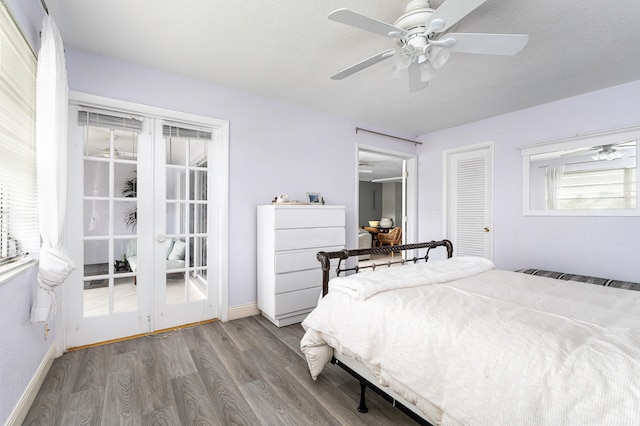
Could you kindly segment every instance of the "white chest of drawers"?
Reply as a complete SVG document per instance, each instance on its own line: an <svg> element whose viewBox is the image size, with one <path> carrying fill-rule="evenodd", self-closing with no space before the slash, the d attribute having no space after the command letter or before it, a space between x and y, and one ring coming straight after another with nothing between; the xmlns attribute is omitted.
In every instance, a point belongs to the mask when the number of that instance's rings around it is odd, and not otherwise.
<svg viewBox="0 0 640 426"><path fill-rule="evenodd" d="M283 326L301 322L316 305L322 291L322 273L316 254L320 251L333 251L343 249L345 244L345 206L309 205L276 205L258 205L257 214L257 279L258 307L266 318L278 326Z"/></svg>

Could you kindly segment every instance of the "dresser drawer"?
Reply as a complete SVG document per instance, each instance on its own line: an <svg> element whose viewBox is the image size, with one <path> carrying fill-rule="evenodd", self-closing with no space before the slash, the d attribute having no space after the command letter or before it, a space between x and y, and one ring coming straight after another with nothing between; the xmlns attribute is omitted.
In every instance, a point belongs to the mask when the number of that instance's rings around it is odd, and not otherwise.
<svg viewBox="0 0 640 426"><path fill-rule="evenodd" d="M278 316L289 313L306 309L312 309L316 306L322 292L321 286L317 287L302 290L294 291L275 295L275 315Z"/></svg>
<svg viewBox="0 0 640 426"><path fill-rule="evenodd" d="M331 227L345 227L345 213L344 209L327 208L320 206L314 206L306 208L282 208L276 210L275 219L275 229L308 228Z"/></svg>
<svg viewBox="0 0 640 426"><path fill-rule="evenodd" d="M275 293L278 294L286 292L295 291L308 288L322 286L322 270L319 268L276 274L275 279ZM329 273L329 279L336 277L336 271L332 268Z"/></svg>
<svg viewBox="0 0 640 426"><path fill-rule="evenodd" d="M275 250L292 250L313 248L333 246L344 246L345 242L345 229L342 227L334 228L319 228L293 229L275 230Z"/></svg>
<svg viewBox="0 0 640 426"><path fill-rule="evenodd" d="M275 279L275 294L280 294L286 292L295 291L313 287L318 287L322 285L322 271L319 267L314 269L301 270L299 271L276 274Z"/></svg>
<svg viewBox="0 0 640 426"><path fill-rule="evenodd" d="M307 269L321 268L321 264L317 259L317 253L320 251L328 252L342 250L344 246L340 245L338 246L329 246L303 250L278 252L275 255L275 273L281 273L290 272ZM332 259L332 265L337 263L337 259Z"/></svg>

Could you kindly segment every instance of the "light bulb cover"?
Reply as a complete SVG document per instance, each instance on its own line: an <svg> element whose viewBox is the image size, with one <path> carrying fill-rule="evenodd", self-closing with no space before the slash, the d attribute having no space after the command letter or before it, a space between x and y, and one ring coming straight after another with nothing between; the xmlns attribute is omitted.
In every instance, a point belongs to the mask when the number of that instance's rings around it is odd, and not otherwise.
<svg viewBox="0 0 640 426"><path fill-rule="evenodd" d="M411 64L413 59L414 49L410 46L404 46L397 49L393 55L392 60L396 68L401 69L407 69Z"/></svg>
<svg viewBox="0 0 640 426"><path fill-rule="evenodd" d="M446 64L449 58L450 54L449 50L445 48L437 46L431 46L428 55L429 60L431 63L434 69L439 69Z"/></svg>

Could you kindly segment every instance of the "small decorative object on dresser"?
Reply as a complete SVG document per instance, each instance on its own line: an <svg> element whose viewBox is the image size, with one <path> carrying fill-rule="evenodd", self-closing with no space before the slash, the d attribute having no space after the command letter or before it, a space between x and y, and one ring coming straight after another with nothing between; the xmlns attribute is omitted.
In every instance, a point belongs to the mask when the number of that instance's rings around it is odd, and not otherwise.
<svg viewBox="0 0 640 426"><path fill-rule="evenodd" d="M323 273L317 259L317 252L341 250L345 247L345 206L296 205L288 204L272 204L257 206L257 303L262 315L279 327L301 322L316 305L321 294Z"/></svg>
<svg viewBox="0 0 640 426"><path fill-rule="evenodd" d="M271 201L274 203L287 203L289 200L289 198L287 194L281 194L277 196Z"/></svg>
<svg viewBox="0 0 640 426"><path fill-rule="evenodd" d="M307 192L307 199L310 204L324 204L323 198L322 197L320 193L315 193Z"/></svg>

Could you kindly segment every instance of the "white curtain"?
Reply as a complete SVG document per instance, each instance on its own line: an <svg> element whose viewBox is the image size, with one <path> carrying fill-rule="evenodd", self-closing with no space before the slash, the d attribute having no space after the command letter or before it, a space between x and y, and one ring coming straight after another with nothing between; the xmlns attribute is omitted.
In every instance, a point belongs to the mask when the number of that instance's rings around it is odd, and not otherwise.
<svg viewBox="0 0 640 426"><path fill-rule="evenodd" d="M55 312L55 295L53 289L63 283L75 267L60 244L61 234L64 227L66 214L67 158L67 137L68 87L62 39L55 23L50 15L43 17L41 36L41 46L38 57L36 88L36 146L39 216L40 231L42 242L40 253L37 294L31 311L31 322L41 322L49 320Z"/></svg>
<svg viewBox="0 0 640 426"><path fill-rule="evenodd" d="M546 189L546 198L547 210L554 210L559 208L558 200L558 193L564 171L564 165L551 165L545 167Z"/></svg>

